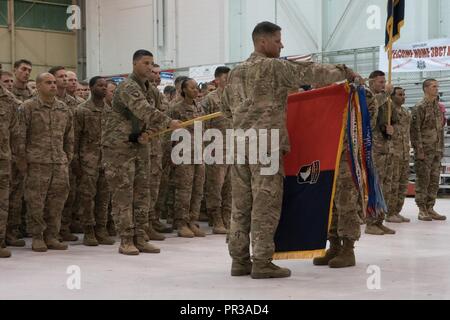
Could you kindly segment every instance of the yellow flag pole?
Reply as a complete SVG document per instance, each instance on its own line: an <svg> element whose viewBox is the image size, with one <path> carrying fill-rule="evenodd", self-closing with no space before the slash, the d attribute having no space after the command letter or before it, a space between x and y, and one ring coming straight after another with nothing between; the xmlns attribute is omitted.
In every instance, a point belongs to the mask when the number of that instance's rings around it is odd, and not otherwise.
<svg viewBox="0 0 450 320"><path fill-rule="evenodd" d="M390 39L388 47L389 72L388 73L388 84L390 85L392 84L393 58L393 50L394 34L393 36L394 30L394 21L395 23L394 14L394 4L395 6L394 0L389 0L387 1L392 1L392 7L391 22L389 26L389 35ZM392 122L392 102L389 96L388 101L388 125L390 126Z"/></svg>
<svg viewBox="0 0 450 320"><path fill-rule="evenodd" d="M195 124L195 122L203 122L215 119L220 117L224 117L222 112L218 112L216 113L215 113L196 118L182 123L180 128L186 128ZM165 134L172 131L174 131L170 129L166 129L159 132L149 135L149 139L151 139Z"/></svg>

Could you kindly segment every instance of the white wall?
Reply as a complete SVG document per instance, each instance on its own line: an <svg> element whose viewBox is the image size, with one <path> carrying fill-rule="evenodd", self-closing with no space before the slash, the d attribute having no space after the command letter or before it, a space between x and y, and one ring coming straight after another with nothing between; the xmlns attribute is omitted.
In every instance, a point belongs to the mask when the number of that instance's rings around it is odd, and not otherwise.
<svg viewBox="0 0 450 320"><path fill-rule="evenodd" d="M282 27L285 49L282 55L296 55L382 45L384 41L386 14L386 0L125 0L87 0L88 75L101 74L115 74L129 72L131 65L131 55L137 48L145 48L155 53L157 61L165 67L180 68L188 66L240 61L247 58L252 51L251 32L257 23L265 20L274 21ZM450 36L450 0L407 0L406 25L402 30L402 37L400 41L405 43L416 42L432 38ZM368 12L369 6L380 9L379 28L368 29L367 23L372 12ZM155 33L158 20L164 30L162 34ZM157 9L162 3L164 15L157 16Z"/></svg>
<svg viewBox="0 0 450 320"><path fill-rule="evenodd" d="M87 12L87 72L88 76L99 75L111 75L125 73L129 72L132 67L132 56L135 51L139 49L144 49L151 50L155 47L154 38L154 15L153 0L134 0L130 1L116 0L86 0Z"/></svg>

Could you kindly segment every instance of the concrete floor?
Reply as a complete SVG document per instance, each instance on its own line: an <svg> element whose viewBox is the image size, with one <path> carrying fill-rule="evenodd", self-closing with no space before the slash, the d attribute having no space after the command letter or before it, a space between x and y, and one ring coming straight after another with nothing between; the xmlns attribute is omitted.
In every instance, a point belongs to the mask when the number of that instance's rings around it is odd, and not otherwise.
<svg viewBox="0 0 450 320"><path fill-rule="evenodd" d="M72 244L68 252L32 253L29 242L27 248L13 250L13 259L0 260L0 300L15 299L107 299L224 300L357 299L450 299L450 222L417 222L417 210L412 199L408 199L403 213L414 220L409 224L395 225L398 235L380 237L364 236L357 245L357 267L341 270L314 267L310 261L283 261L278 264L291 268L294 277L282 280L252 280L248 277L240 278L230 278L230 260L223 236L210 236L205 239L187 240L173 237L160 244L163 251L161 255L141 255L137 257L127 257L117 254L118 245L111 247L86 248L79 243ZM72 265L79 266L81 271L81 290L69 290L66 284L68 279L67 268ZM380 267L381 289L369 290L367 283L371 275L367 273L370 265ZM450 213L450 200L439 200L436 209L443 214Z"/></svg>

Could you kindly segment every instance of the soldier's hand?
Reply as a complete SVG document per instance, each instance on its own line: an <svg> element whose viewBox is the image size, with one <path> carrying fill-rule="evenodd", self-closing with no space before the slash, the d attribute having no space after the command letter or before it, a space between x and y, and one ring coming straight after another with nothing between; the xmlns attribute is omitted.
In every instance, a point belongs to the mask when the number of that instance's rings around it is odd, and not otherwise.
<svg viewBox="0 0 450 320"><path fill-rule="evenodd" d="M25 159L19 159L21 160L17 160L16 164L17 168L20 172L23 176L24 175L27 173L27 163Z"/></svg>
<svg viewBox="0 0 450 320"><path fill-rule="evenodd" d="M416 155L416 159L420 161L424 161L425 159L425 154L422 152L418 152Z"/></svg>
<svg viewBox="0 0 450 320"><path fill-rule="evenodd" d="M172 120L169 127L171 130L175 130L183 128L181 126L182 122L178 120Z"/></svg>
<svg viewBox="0 0 450 320"><path fill-rule="evenodd" d="M386 133L391 136L393 135L395 131L393 126L388 125L387 127L386 125Z"/></svg>
<svg viewBox="0 0 450 320"><path fill-rule="evenodd" d="M138 139L139 144L144 145L145 145L149 144L150 140L150 137L148 133L147 132L143 132L145 133L142 133Z"/></svg>
<svg viewBox="0 0 450 320"><path fill-rule="evenodd" d="M389 95L393 95L392 94L394 90L394 86L391 84L386 84L385 87L385 93Z"/></svg>

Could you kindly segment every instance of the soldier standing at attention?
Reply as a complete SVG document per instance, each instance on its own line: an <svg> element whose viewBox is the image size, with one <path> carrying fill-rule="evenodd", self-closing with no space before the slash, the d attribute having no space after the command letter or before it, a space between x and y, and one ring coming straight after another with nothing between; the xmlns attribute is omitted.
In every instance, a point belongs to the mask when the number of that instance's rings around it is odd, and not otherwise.
<svg viewBox="0 0 450 320"><path fill-rule="evenodd" d="M402 210L406 197L409 180L410 168L410 133L411 117L409 112L404 106L406 99L405 90L399 87L395 87L392 95L393 107L393 118L395 118L394 135L392 136L394 148L394 171L391 192L392 195L389 204L389 214L385 221L392 223L407 223L411 221L400 214Z"/></svg>
<svg viewBox="0 0 450 320"><path fill-rule="evenodd" d="M373 128L373 151L375 167L379 176L384 198L387 206L392 195L391 192L393 172L393 147L392 136L394 133L394 128L392 125L396 120L392 115L392 107L389 115L388 100L392 94L393 86L386 84L385 72L379 71L373 71L370 76L370 89L378 103L378 115L377 120ZM365 233L372 235L392 235L397 232L383 225L385 218L385 214L381 214L378 218L368 218ZM389 118L391 118L391 124L388 123Z"/></svg>
<svg viewBox="0 0 450 320"><path fill-rule="evenodd" d="M17 169L24 173L25 169L23 158L23 148L21 148L23 141L20 135L22 134L19 124L17 99L7 90L0 84L0 258L10 258L11 252L6 249L5 239L7 230L9 204L11 172L11 163L14 162Z"/></svg>
<svg viewBox="0 0 450 320"><path fill-rule="evenodd" d="M302 85L315 84L324 85L347 79L354 80L355 74L344 66L322 65L311 62L295 63L279 59L283 45L281 39L281 27L269 22L264 22L257 25L253 32L253 39L255 50L248 60L237 66L230 74L224 94L223 112L227 118L231 120L234 129L279 130L280 164L282 164L282 157L288 153L290 149L286 124L286 110L288 93L297 92ZM282 208L284 172L283 166L275 175L262 175L261 170L264 166L244 164L232 166L232 188L233 200L229 247L230 254L233 260L231 274L237 276L251 275L255 279L278 278L290 277L291 273L289 269L281 268L272 263L275 248L274 237L279 221ZM250 256L250 232L253 246L253 262Z"/></svg>
<svg viewBox="0 0 450 320"><path fill-rule="evenodd" d="M10 230L8 233L7 240L15 246L21 247L25 246L25 242L18 239L22 236L25 236L27 228L26 225L26 206L24 200L24 180L25 178L15 166L13 162L12 167L12 171L10 193L10 213L9 218ZM30 61L22 59L15 62L14 67L14 85L12 91L16 98L22 102L32 98L34 93L29 89L28 84L32 70L32 64Z"/></svg>
<svg viewBox="0 0 450 320"><path fill-rule="evenodd" d="M171 119L157 109L154 103L150 103L148 99L148 92L150 88L149 80L153 69L153 54L145 50L138 50L133 57L133 73L123 82L119 85L113 99L112 111L106 115L106 124L102 135L103 159L107 181L112 193L112 212L118 232L121 238L120 253L126 255L137 255L141 252L146 253L159 253L160 249L148 244L145 240L145 231L148 225L149 197L149 145L140 143L142 133L149 130L158 131L169 127L174 130L180 127L179 122Z"/></svg>
<svg viewBox="0 0 450 320"><path fill-rule="evenodd" d="M112 245L116 242L110 238L106 228L107 224L108 210L110 195L105 176L105 171L102 162L101 137L106 115L105 103L104 99L106 95L107 83L105 79L100 77L93 77L90 82L91 92L90 99L76 108L74 123L75 131L74 158L72 166L79 180L78 193L80 201L81 213L81 218L84 230L84 234L83 244L87 246Z"/></svg>
<svg viewBox="0 0 450 320"><path fill-rule="evenodd" d="M446 220L446 217L439 214L434 210L436 200L439 189L441 163L444 152L444 130L442 116L437 99L439 95L439 83L434 79L428 79L423 84L423 88L425 95L424 99L417 104L412 110L411 140L415 153L415 169L417 177L416 182L416 202L419 209L419 220L424 221L431 221L435 220L442 221Z"/></svg>
<svg viewBox="0 0 450 320"><path fill-rule="evenodd" d="M62 214L61 231L60 238L64 241L68 241L73 242L78 240L78 237L71 233L71 225L76 221L78 210L78 203L76 203L77 191L77 179L76 175L73 171L72 165L70 164L69 176L70 182L70 192ZM69 84L68 79L67 72L64 67L60 66L50 68L49 73L55 76L57 83L57 99L64 103L73 115L78 104L79 104L76 99L68 94L67 89Z"/></svg>
<svg viewBox="0 0 450 320"><path fill-rule="evenodd" d="M68 246L61 243L58 239L60 229L62 212L69 193L69 165L72 161L74 137L73 124L73 114L64 103L56 99L57 90L55 77L49 73L43 73L36 78L38 95L23 104L22 122L26 131L25 143L26 157L28 168L25 185L25 198L27 205L28 222L27 227L33 238L32 249L37 252L45 252L49 250L66 250Z"/></svg>
<svg viewBox="0 0 450 320"><path fill-rule="evenodd" d="M212 218L214 234L226 234L230 224L231 216L231 206L232 202L231 185L231 167L226 164L226 142L224 138L223 154L223 164L206 165L205 201L206 200L207 215ZM215 72L215 78L219 88L208 94L202 104L204 110L206 114L211 114L222 111L222 98L223 92L227 84L228 75L231 70L227 67L218 67ZM227 119L223 117L205 122L205 129L216 129L220 131L225 138L226 136L226 130L231 128L231 122Z"/></svg>
<svg viewBox="0 0 450 320"><path fill-rule="evenodd" d="M173 182L175 187L174 200L174 225L178 232L179 237L187 238L200 237L205 237L206 235L196 224L199 218L205 178L205 168L204 164L194 164L194 126L187 128L191 134L191 164L181 164L173 167ZM198 87L196 81L188 78L181 83L181 95L184 99L170 108L169 114L172 118L185 122L200 117L204 115L200 106L195 102L198 95Z"/></svg>

